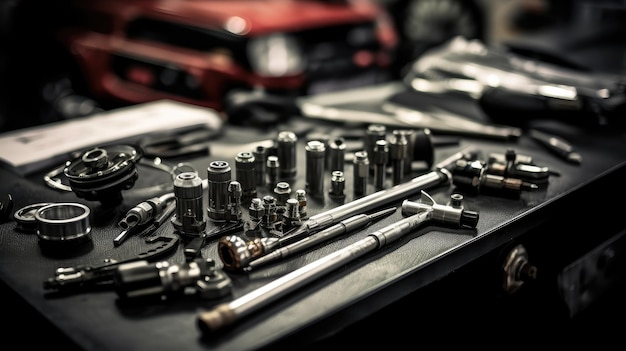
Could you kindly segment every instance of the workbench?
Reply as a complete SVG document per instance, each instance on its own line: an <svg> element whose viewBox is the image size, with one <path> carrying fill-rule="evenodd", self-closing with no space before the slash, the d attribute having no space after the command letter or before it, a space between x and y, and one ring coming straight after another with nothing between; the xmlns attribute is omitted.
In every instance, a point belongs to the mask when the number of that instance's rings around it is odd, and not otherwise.
<svg viewBox="0 0 626 351"><path fill-rule="evenodd" d="M21 330L29 338L83 350L248 350L270 348L304 349L334 341L356 324L364 333L378 331L379 335L349 340L356 345L390 345L413 337L406 334L384 334L399 331L421 330L432 321L420 319L420 311L446 310L445 301L419 300L419 293L439 284L447 278L483 259L498 257L514 244L525 244L529 254L529 262L537 267L538 280L555 284L559 270L624 231L620 202L626 195L623 179L626 175L626 133L616 128L590 128L555 122L545 124L545 129L570 140L584 161L579 165L566 162L526 136L508 141L461 137L456 144L435 147L435 163L468 146L476 147L483 156L512 149L518 153L531 156L535 163L553 170L547 186L523 192L516 198L482 194L463 196L463 207L480 213L475 230L426 225L392 244L349 263L214 334L203 336L196 324L197 314L221 303L228 302L360 239L368 234L403 218L400 210L363 230L340 237L301 253L248 273L228 272L233 288L230 294L214 299L189 296L142 303L123 303L111 288L56 296L44 290L43 284L60 267L100 263L109 258L125 258L145 249L145 242L140 237L132 237L116 248L111 241L121 232L117 224L123 213L146 198L132 196L132 189L123 193L123 202L114 209L104 209L99 203L77 198L74 193L55 190L44 184L41 173L21 177L5 169L0 170L0 195L11 194L14 200L13 211L36 202L78 202L89 206L94 214L90 248L62 256L43 254L36 235L15 231L16 223L10 219L0 226L0 278L4 286L5 306L13 306L7 319L13 331ZM285 124L262 130L237 127L227 128L217 143L231 144L230 154L218 152L185 160L195 166L201 177L206 177L207 165L214 160L229 161L233 166L235 154L241 151L237 145L274 138L278 130L306 129L309 124L317 132L365 130L363 125L343 125L294 117ZM344 200L308 198L308 214L313 215L333 206L353 200L350 163L345 163L346 184ZM472 289L471 284L489 282L500 286L499 266L495 264L488 270L476 271L468 286L454 286L456 298L464 302L464 291ZM138 164L139 175L135 187L140 188L168 181L168 175ZM301 134L298 143L298 174L292 189L305 188L305 136ZM447 203L456 186L450 182L424 190L440 203ZM221 262L217 253L217 239L203 247L203 256L214 259L219 269ZM173 253L164 259L173 264L184 263L183 245L179 245ZM459 316L448 316L451 325L470 319ZM384 311L393 309L397 315L381 319ZM416 202L420 193L411 193L405 198ZM407 180L429 171L413 171ZM172 231L171 223L167 223L159 230ZM260 187L259 197L270 192ZM402 324L413 318L415 325ZM400 204L381 204L381 208ZM440 291L441 295L450 296L450 292ZM371 183L368 192L375 192Z"/></svg>

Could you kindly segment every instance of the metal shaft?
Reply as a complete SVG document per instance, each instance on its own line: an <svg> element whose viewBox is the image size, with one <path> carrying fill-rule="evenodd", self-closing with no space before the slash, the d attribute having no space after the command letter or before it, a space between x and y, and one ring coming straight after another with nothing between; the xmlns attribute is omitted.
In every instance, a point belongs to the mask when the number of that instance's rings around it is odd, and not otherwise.
<svg viewBox="0 0 626 351"><path fill-rule="evenodd" d="M292 272L238 298L229 303L222 304L208 311L198 314L197 325L203 333L208 334L229 325L285 295L358 258L390 243L413 231L421 224L429 219L431 215L431 211L424 211L405 218L370 234L364 238L335 252L310 263Z"/></svg>
<svg viewBox="0 0 626 351"><path fill-rule="evenodd" d="M379 211L370 215L366 214L359 214L351 217L321 231L291 244L279 248L249 263L248 268L250 270L280 259L287 257L312 247L318 244L346 233L353 232L365 227L374 221L384 217L396 211L395 207Z"/></svg>

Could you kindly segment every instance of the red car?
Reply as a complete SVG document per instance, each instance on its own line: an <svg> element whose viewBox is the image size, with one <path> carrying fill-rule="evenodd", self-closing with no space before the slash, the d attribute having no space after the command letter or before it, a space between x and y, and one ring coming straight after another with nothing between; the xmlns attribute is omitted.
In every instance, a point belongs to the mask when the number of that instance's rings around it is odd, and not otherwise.
<svg viewBox="0 0 626 351"><path fill-rule="evenodd" d="M396 32L384 9L372 1L358 0L328 1L293 0L91 0L75 2L76 17L82 21L59 31L60 39L77 63L85 84L95 97L138 103L167 98L221 110L225 96L231 90L260 88L272 93L307 94L323 90L338 82L357 82L362 85L377 79L393 63L397 40Z"/></svg>

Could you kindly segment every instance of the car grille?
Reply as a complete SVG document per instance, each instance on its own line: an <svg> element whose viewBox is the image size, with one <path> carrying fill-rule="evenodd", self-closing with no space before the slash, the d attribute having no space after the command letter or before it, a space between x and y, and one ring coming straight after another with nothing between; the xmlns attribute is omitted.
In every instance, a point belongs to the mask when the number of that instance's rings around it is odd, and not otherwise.
<svg viewBox="0 0 626 351"><path fill-rule="evenodd" d="M175 47L204 52L209 52L215 50L221 50L225 48L231 53L233 59L237 61L240 65L248 69L250 68L246 54L247 38L235 35L223 30L214 30L200 27L148 18L138 18L130 23L126 31L126 35L129 39L142 40L163 43Z"/></svg>
<svg viewBox="0 0 626 351"><path fill-rule="evenodd" d="M361 70L354 62L354 57L356 53L363 50L374 53L380 50L381 46L376 36L375 24L371 22L331 26L293 33L301 44L303 48L304 54L308 61L307 74L313 80L352 74Z"/></svg>
<svg viewBox="0 0 626 351"><path fill-rule="evenodd" d="M306 85L301 87L300 92L310 90L312 86L366 74L379 67L357 65L354 57L360 52L370 53L373 57L380 51L382 46L377 37L376 25L372 20L362 22L312 28L288 33L298 42L307 60L307 65L304 73L308 77ZM215 30L149 18L138 18L130 23L125 34L130 39L153 42L191 50L206 52L226 49L241 68L252 71L247 55L246 49L249 38L237 36L225 31ZM159 61L149 58L117 53L112 56L112 70L122 80L136 83L154 90L196 100L221 100L220 96L208 96L193 76L169 62ZM274 90L281 89L275 86Z"/></svg>
<svg viewBox="0 0 626 351"><path fill-rule="evenodd" d="M307 75L313 79L320 79L353 73L359 70L353 59L357 52L363 50L374 52L379 51L381 46L376 36L375 22L370 21L355 23L313 28L289 33L294 36L303 48L304 56L308 59ZM248 38L237 36L224 31L213 30L187 25L168 22L147 18L141 18L130 23L126 34L129 38L163 43L177 47L207 52L225 48L232 54L232 58L245 69L251 70L247 57L246 48Z"/></svg>
<svg viewBox="0 0 626 351"><path fill-rule="evenodd" d="M201 82L198 82L196 78L175 66L170 63L153 61L148 61L144 58L137 58L117 54L112 57L111 67L115 75L124 81L128 81L148 87L155 90L188 98L200 100L208 99L201 87Z"/></svg>

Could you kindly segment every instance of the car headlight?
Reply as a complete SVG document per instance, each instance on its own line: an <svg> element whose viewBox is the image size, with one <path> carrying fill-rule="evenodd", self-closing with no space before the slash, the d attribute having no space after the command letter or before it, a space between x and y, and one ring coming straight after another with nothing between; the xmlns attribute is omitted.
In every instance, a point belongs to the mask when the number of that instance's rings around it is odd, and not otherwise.
<svg viewBox="0 0 626 351"><path fill-rule="evenodd" d="M249 61L254 72L263 76L277 77L302 73L304 71L306 64L299 44L294 37L281 33L277 33L266 36L254 38L250 41L248 48Z"/></svg>

